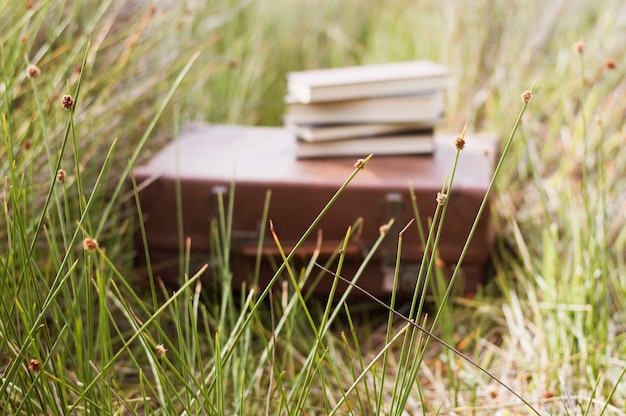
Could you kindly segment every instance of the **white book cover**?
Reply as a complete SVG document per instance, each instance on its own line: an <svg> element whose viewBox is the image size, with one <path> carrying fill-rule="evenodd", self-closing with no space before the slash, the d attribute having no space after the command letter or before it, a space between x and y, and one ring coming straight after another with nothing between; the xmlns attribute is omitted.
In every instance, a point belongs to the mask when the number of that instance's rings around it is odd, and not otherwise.
<svg viewBox="0 0 626 416"><path fill-rule="evenodd" d="M370 123L348 124L298 124L292 123L286 120L284 126L287 130L292 132L299 138L306 141L319 141L344 139L395 134L405 132L413 132L417 130L433 129L433 124L429 123Z"/></svg>
<svg viewBox="0 0 626 416"><path fill-rule="evenodd" d="M291 96L285 97L286 105L285 116L289 123L302 124L329 124L352 123L434 123L442 118L445 108L445 93L441 90L414 95L389 96L378 98L371 98L320 103L303 104L299 102L294 102Z"/></svg>
<svg viewBox="0 0 626 416"><path fill-rule="evenodd" d="M405 94L446 88L449 73L448 68L432 62L423 60L376 64L289 72L287 76L287 85L288 93L301 103L343 100L398 94Z"/></svg>
<svg viewBox="0 0 626 416"><path fill-rule="evenodd" d="M382 156L383 155L397 155L428 154L434 152L434 137L432 133L416 133L414 134L407 134L339 140L311 142L299 140L297 143L296 154L299 159L309 158L332 157L365 157L371 154Z"/></svg>

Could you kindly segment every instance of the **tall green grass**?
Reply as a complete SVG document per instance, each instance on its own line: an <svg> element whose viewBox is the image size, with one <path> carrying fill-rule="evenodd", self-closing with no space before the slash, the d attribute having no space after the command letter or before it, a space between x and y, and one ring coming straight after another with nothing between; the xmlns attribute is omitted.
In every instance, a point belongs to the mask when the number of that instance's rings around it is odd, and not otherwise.
<svg viewBox="0 0 626 416"><path fill-rule="evenodd" d="M482 0L470 3L387 1L252 1L179 2L49 1L0 1L0 41L2 144L0 151L2 194L0 283L0 409L3 414L469 414L528 414L533 411L507 390L511 388L542 414L626 414L624 327L626 270L624 115L624 6L618 1L588 2ZM204 298L200 277L212 276L228 287L231 201L223 201L221 221L212 230L215 263L204 270L183 270L180 289L174 293L157 282L139 289L132 261L130 208L135 204L133 192L125 186L129 171L192 120L274 125L280 124L285 72L298 69L407 59L430 58L452 68L445 130L485 129L509 136L520 108L519 94L534 83L532 104L524 114L495 180L493 207L499 232L492 283L471 300L440 292L433 307L425 309L418 295L411 319L491 373L492 378L390 312L381 320L336 296L321 304L308 296L302 284L321 275L314 256L303 271L281 263L292 283ZM61 109L60 98L68 93L77 100L70 110ZM41 69L39 77L27 76L29 64ZM280 247L280 229L266 231ZM332 271L340 275L342 256ZM397 238L396 232L381 235L381 239ZM95 238L98 248L82 245ZM423 238L436 237L436 227Z"/></svg>

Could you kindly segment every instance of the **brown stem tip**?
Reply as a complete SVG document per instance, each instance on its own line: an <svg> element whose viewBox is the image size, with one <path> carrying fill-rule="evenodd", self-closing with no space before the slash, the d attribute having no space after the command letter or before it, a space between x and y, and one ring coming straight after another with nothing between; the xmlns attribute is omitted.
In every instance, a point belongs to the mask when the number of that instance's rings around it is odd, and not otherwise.
<svg viewBox="0 0 626 416"><path fill-rule="evenodd" d="M155 350L157 354L159 357L163 357L166 355L167 351L167 350L163 344L158 344L155 348Z"/></svg>
<svg viewBox="0 0 626 416"><path fill-rule="evenodd" d="M83 248L88 251L93 251L97 249L99 245L96 239L90 238L88 237L83 240Z"/></svg>
<svg viewBox="0 0 626 416"><path fill-rule="evenodd" d="M584 42L582 38L582 36L576 43L574 47L575 51L580 54L582 54L584 49Z"/></svg>
<svg viewBox="0 0 626 416"><path fill-rule="evenodd" d="M63 169L59 169L57 173L56 178L58 182L62 183L65 181L66 177L67 176L65 171Z"/></svg>
<svg viewBox="0 0 626 416"><path fill-rule="evenodd" d="M73 97L70 95L65 95L61 98L60 102L63 109L69 110L73 107L75 103Z"/></svg>
<svg viewBox="0 0 626 416"><path fill-rule="evenodd" d="M39 372L41 369L41 364L39 360L35 359L31 359L29 362L28 369L32 372Z"/></svg>
<svg viewBox="0 0 626 416"><path fill-rule="evenodd" d="M464 149L465 145L465 139L461 136L459 136L455 138L454 144L456 149L459 150L459 151Z"/></svg>
<svg viewBox="0 0 626 416"><path fill-rule="evenodd" d="M34 79L39 77L41 73L41 71L39 67L35 65L29 65L27 68L27 76L30 78Z"/></svg>
<svg viewBox="0 0 626 416"><path fill-rule="evenodd" d="M610 58L606 60L604 64L605 68L610 70L615 69L615 68L617 65L617 63L615 59Z"/></svg>

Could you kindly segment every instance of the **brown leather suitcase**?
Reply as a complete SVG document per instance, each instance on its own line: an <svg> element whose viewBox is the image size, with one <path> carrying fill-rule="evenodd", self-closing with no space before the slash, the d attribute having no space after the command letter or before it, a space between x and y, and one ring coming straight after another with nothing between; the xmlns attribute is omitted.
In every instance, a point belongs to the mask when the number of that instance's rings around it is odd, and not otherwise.
<svg viewBox="0 0 626 416"><path fill-rule="evenodd" d="M186 128L183 134L135 171L151 261L155 275L168 282L176 282L179 277L180 235L191 240L192 272L201 264L210 263L211 222L217 217L216 195L222 194L225 202L234 183L234 196L230 261L233 287L238 287L253 277L259 242L259 232L267 191L272 190L268 218L272 222L281 243L287 251L302 235L330 199L354 170L355 158L297 160L295 156L295 138L283 128L203 124L194 122ZM428 219L435 212L437 195L452 169L456 151L453 135L436 135L435 155L373 157L348 186L318 225L323 234L319 263L336 253L350 225L363 218L346 251L342 275L351 279L368 251L380 234L380 227L393 218L394 224L362 274L358 284L376 296L387 297L392 289L398 233L414 216L409 186L413 186L424 230L428 231ZM461 153L437 252L448 270L457 262L490 180L497 151L497 138L490 134L467 134L466 147ZM488 208L483 215L463 263L462 274L455 285L455 292L473 293L484 281L494 234ZM412 295L423 251L417 228L413 225L404 233L399 283L399 295ZM294 258L307 262L317 244L317 231L313 233ZM263 257L273 256L277 264L282 264L276 245L267 230L263 247ZM258 284L266 284L274 273L270 262L263 261ZM313 289L319 294L327 294L334 277L326 274ZM139 262L145 261L139 232L137 236ZM177 213L177 191L180 196L181 217Z"/></svg>

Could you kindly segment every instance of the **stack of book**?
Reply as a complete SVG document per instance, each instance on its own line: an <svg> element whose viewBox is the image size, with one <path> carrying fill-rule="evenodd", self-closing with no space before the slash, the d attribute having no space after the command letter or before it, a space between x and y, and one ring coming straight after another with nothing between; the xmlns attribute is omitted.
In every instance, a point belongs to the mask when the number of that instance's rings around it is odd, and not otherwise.
<svg viewBox="0 0 626 416"><path fill-rule="evenodd" d="M448 78L448 68L428 61L414 61L292 72L287 75L286 113L284 119L285 128L297 136L297 158L310 158L350 156L365 156L371 153L378 155L422 154L432 153L434 149L433 135L435 126L441 122L445 107L445 91Z"/></svg>

